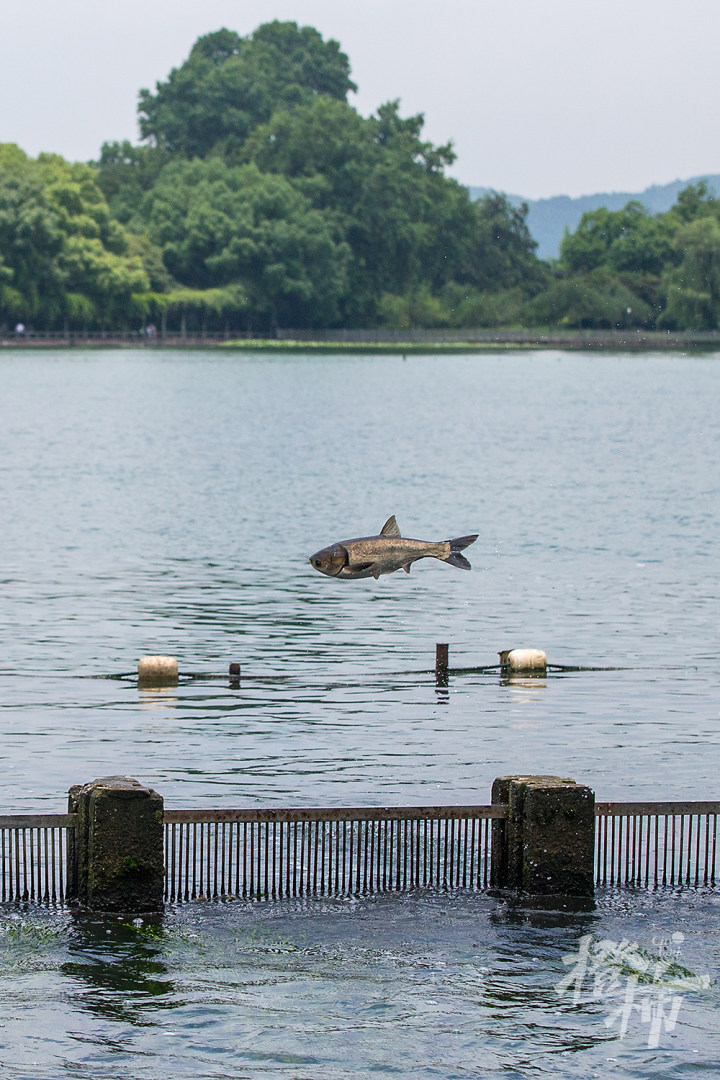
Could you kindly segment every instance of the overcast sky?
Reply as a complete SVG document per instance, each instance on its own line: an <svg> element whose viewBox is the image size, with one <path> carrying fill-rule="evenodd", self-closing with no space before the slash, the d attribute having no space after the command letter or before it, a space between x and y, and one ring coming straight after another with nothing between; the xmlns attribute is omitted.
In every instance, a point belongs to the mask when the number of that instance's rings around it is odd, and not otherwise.
<svg viewBox="0 0 720 1080"><path fill-rule="evenodd" d="M452 172L462 182L532 197L612 191L639 191L649 185L720 171L720 64L718 60L719 0L455 0L262 0L5 0L0 49L0 142L15 142L32 155L47 149L73 160L92 160L104 141L137 139L136 105L139 88L153 87L185 59L196 37L225 26L244 35L273 18L315 26L325 38L336 38L349 57L358 92L350 101L366 116L385 100L400 98L402 115L425 113L427 137L436 143L453 140L458 157Z"/></svg>

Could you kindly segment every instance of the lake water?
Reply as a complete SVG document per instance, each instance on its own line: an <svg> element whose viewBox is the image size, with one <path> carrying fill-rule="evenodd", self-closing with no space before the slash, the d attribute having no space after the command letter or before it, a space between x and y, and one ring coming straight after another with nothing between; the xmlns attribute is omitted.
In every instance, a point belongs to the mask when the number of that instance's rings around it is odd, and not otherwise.
<svg viewBox="0 0 720 1080"><path fill-rule="evenodd" d="M493 777L510 773L561 773L591 785L600 799L717 798L720 755L717 538L720 531L720 356L521 353L434 357L320 357L123 350L0 354L0 714L4 812L64 810L67 787L104 775L129 774L158 789L169 807L487 802ZM524 912L487 897L429 895L334 904L192 906L169 912L161 928L83 921L64 914L8 911L0 918L0 1075L14 1077L284 1077L319 1080L389 1073L399 1077L712 1075L719 1053L716 988L686 995L676 1023L652 1049L639 1006L622 1038L609 999L568 1001L553 990L581 936L633 941L652 956L682 933L682 961L694 974L718 973L717 894L606 896L589 916ZM311 552L335 540L376 532L392 512L405 535L436 540L478 531L469 574L427 559L405 574L351 582L320 577L306 561ZM501 648L540 646L554 664L616 668L507 682L496 672L454 676L444 691L429 676L436 642L448 641L453 666L493 665ZM183 673L221 674L239 661L243 682L189 680L165 692L140 690L129 674L146 653L174 654Z"/></svg>

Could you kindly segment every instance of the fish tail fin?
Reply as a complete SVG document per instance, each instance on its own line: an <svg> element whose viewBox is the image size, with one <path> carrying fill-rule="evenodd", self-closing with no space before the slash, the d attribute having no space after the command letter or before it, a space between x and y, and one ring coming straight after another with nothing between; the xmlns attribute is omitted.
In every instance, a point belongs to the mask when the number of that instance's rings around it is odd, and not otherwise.
<svg viewBox="0 0 720 1080"><path fill-rule="evenodd" d="M460 552L477 540L479 534L475 534L449 540L450 548L450 554L443 560L456 567L468 570L471 570L471 564Z"/></svg>

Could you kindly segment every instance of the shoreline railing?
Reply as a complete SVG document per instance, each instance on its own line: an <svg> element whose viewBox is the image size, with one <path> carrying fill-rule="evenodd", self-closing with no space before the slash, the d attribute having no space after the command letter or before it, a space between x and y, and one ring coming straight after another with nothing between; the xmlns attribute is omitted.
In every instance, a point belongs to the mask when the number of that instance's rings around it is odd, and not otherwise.
<svg viewBox="0 0 720 1080"><path fill-rule="evenodd" d="M132 330L47 330L26 328L22 334L14 333L10 328L0 329L0 348L129 346L146 348L171 347L175 348L212 347L229 342L260 342L289 347L301 343L343 347L410 345L506 345L569 348L669 349L704 348L717 349L720 345L720 330L651 330L635 327L620 328L572 329L549 327L514 329L503 327L483 327L479 328L332 329L280 328L274 331L224 330L163 330L156 328L151 335L143 328Z"/></svg>
<svg viewBox="0 0 720 1080"><path fill-rule="evenodd" d="M498 853L513 829L522 853L524 842L511 805L498 803L474 806L421 806L401 807L163 810L162 885L166 901L346 896L429 888L486 891L502 883ZM597 888L715 888L720 882L720 848L718 832L719 801L599 802L594 805L594 883ZM0 902L60 904L77 897L81 818L79 813L0 815ZM132 868L134 860L126 855L121 865Z"/></svg>

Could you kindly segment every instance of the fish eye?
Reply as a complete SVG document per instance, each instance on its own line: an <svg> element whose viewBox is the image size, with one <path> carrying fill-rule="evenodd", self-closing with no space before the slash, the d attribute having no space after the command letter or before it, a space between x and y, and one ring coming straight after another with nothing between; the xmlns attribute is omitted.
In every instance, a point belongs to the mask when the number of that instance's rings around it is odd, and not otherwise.
<svg viewBox="0 0 720 1080"><path fill-rule="evenodd" d="M313 559L313 564L316 568L320 568L322 564L320 559L315 559L314 561Z"/></svg>

